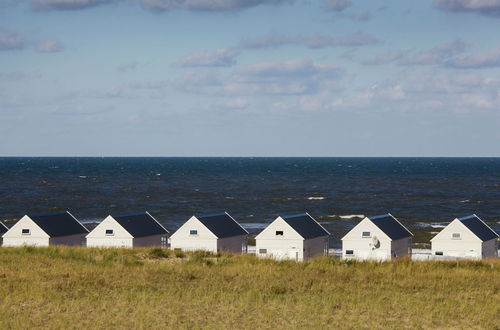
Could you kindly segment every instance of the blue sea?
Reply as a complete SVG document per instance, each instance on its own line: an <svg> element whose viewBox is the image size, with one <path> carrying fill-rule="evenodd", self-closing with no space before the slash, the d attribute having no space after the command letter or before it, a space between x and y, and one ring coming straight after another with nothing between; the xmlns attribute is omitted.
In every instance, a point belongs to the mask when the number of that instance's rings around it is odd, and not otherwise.
<svg viewBox="0 0 500 330"><path fill-rule="evenodd" d="M500 231L500 158L14 158L0 158L0 218L10 224L27 213L39 213L67 209L90 228L109 214L124 214L147 210L169 229L175 230L193 214L208 214L227 211L254 235L279 215L308 212L333 233L334 240L338 240L360 220L353 216L375 215L390 212L414 231L436 231L454 218L474 213Z"/></svg>

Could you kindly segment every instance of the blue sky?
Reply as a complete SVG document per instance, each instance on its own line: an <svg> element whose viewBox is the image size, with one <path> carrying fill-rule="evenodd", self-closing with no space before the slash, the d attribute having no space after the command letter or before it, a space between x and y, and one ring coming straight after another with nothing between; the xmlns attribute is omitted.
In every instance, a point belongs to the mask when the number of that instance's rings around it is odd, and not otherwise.
<svg viewBox="0 0 500 330"><path fill-rule="evenodd" d="M500 156L500 0L359 1L349 0L40 0L0 0L0 155L9 156Z"/></svg>

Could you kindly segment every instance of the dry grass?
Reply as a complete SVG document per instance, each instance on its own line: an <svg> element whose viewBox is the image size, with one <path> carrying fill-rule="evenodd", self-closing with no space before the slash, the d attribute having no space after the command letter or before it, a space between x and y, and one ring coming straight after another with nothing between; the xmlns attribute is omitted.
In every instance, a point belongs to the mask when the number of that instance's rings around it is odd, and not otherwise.
<svg viewBox="0 0 500 330"><path fill-rule="evenodd" d="M407 260L385 263L356 263L324 258L302 263L259 260L252 256L212 255L200 252L187 254L184 258L177 258L172 251L156 249L137 249L129 250L50 247L52 248L0 248L0 329L19 328L161 328L220 329L241 328L408 328L477 328L500 329L500 260L489 260L478 262L411 262Z"/></svg>

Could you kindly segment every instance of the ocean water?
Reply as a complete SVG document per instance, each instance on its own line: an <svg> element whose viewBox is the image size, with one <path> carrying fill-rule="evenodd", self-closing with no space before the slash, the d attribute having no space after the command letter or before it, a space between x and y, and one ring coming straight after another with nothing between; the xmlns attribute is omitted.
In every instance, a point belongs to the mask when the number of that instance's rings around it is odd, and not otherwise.
<svg viewBox="0 0 500 330"><path fill-rule="evenodd" d="M227 211L254 234L279 215L295 214L307 211L328 228L336 241L360 220L352 216L375 215L390 212L414 231L437 231L453 218L474 213L500 231L500 158L0 158L0 219L9 223L27 213L37 213L66 209L90 227L110 214L123 214L147 210L169 229L174 230L193 214L207 214Z"/></svg>

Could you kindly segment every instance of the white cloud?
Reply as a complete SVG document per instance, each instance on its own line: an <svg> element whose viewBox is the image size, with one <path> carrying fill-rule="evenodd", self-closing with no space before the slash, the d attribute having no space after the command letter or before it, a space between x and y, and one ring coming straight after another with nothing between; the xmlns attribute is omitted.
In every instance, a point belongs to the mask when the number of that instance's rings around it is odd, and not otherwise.
<svg viewBox="0 0 500 330"><path fill-rule="evenodd" d="M276 5L289 2L289 0L139 0L143 7L150 10L159 12L180 9L195 11L225 11L240 10L261 5Z"/></svg>
<svg viewBox="0 0 500 330"><path fill-rule="evenodd" d="M329 47L351 46L361 46L372 45L378 43L378 39L370 35L359 32L348 35L337 37L325 35L299 36L288 36L277 34L271 34L247 39L242 41L241 46L243 48L259 49L276 47L288 45L299 45L314 49Z"/></svg>
<svg viewBox="0 0 500 330"><path fill-rule="evenodd" d="M136 61L131 62L123 63L116 67L116 70L120 72L126 72L136 70L140 65L140 63Z"/></svg>
<svg viewBox="0 0 500 330"><path fill-rule="evenodd" d="M46 10L77 10L84 9L110 3L116 0L33 0L32 3L33 8L37 9Z"/></svg>
<svg viewBox="0 0 500 330"><path fill-rule="evenodd" d="M191 72L182 76L178 81L178 86L185 92L209 95L228 96L237 97L247 95L297 95L314 94L330 83L335 83L341 78L343 71L337 67L330 65L319 64L307 59L272 62L259 62L234 71L227 75L221 76L211 72Z"/></svg>
<svg viewBox="0 0 500 330"><path fill-rule="evenodd" d="M24 48L25 46L25 41L16 33L9 30L0 28L0 51L4 50L19 50Z"/></svg>
<svg viewBox="0 0 500 330"><path fill-rule="evenodd" d="M403 64L416 65L421 65L442 64L449 59L454 56L464 51L466 47L465 43L458 39L453 41L436 46L429 50L418 53L414 55L402 62Z"/></svg>
<svg viewBox="0 0 500 330"><path fill-rule="evenodd" d="M494 16L500 16L500 0L436 0L434 3L434 7L444 10L452 12L473 12L485 15Z"/></svg>
<svg viewBox="0 0 500 330"><path fill-rule="evenodd" d="M178 61L178 65L184 67L224 67L231 66L236 64L236 58L239 53L237 50L229 48L225 48L210 52L206 51L187 56L183 58Z"/></svg>
<svg viewBox="0 0 500 330"><path fill-rule="evenodd" d="M421 74L409 75L402 79L391 79L375 84L360 91L348 99L346 106L353 108L375 108L380 110L428 112L429 111L458 112L462 113L483 110L491 111L500 109L500 79L468 73L451 73L445 74L434 70Z"/></svg>
<svg viewBox="0 0 500 330"><path fill-rule="evenodd" d="M394 62L401 59L405 56L405 52L401 51L391 51L393 52L389 52L377 55L373 58L362 61L361 63L365 65L375 65L386 64Z"/></svg>
<svg viewBox="0 0 500 330"><path fill-rule="evenodd" d="M63 46L58 40L52 39L46 39L38 42L35 47L36 51L43 53L51 53L58 52L62 51L64 47Z"/></svg>
<svg viewBox="0 0 500 330"><path fill-rule="evenodd" d="M351 6L353 6L352 5L351 1L345 0L325 0L323 5L325 9L339 12L344 10Z"/></svg>
<svg viewBox="0 0 500 330"><path fill-rule="evenodd" d="M480 54L478 54L467 56L457 57L449 60L446 64L451 67L463 69L476 69L485 68L500 67L500 48Z"/></svg>

